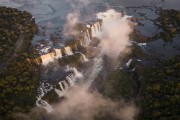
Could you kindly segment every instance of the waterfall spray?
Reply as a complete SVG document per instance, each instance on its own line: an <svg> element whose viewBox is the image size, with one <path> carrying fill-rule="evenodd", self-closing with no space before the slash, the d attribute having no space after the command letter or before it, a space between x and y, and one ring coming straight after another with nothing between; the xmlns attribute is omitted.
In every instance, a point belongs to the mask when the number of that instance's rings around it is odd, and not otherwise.
<svg viewBox="0 0 180 120"><path fill-rule="evenodd" d="M81 73L75 68L73 68L74 73L76 78L82 78L83 77L82 73Z"/></svg>
<svg viewBox="0 0 180 120"><path fill-rule="evenodd" d="M88 89L91 85L92 83L95 79L99 73L102 69L103 68L102 65L103 61L102 58L95 58L94 60L94 64L92 70L90 71L92 71L90 75L86 78L86 82L84 86L85 86L85 89Z"/></svg>

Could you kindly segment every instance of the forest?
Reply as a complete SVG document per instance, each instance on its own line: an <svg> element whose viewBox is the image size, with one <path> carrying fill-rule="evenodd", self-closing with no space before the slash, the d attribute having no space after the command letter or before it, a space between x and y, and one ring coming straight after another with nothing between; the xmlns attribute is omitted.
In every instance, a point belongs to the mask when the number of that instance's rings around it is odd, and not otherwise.
<svg viewBox="0 0 180 120"><path fill-rule="evenodd" d="M29 63L27 59L36 57L33 54L33 49L29 46L31 46L31 41L34 35L37 31L37 27L35 23L35 19L33 17L29 12L25 11L20 11L14 8L0 7L0 69L1 67L0 76L0 112L0 120L13 120L14 118L13 117L16 113L21 112L28 112L35 105L36 95L36 89L37 82L39 79L39 73L38 68Z"/></svg>
<svg viewBox="0 0 180 120"><path fill-rule="evenodd" d="M139 103L142 107L142 113L140 116L140 120L152 120L156 119L161 120L178 120L180 117L179 112L180 114L180 107L179 109L180 101L180 56L176 56L168 60L163 60L158 66L154 66L147 68L144 69L144 72L142 72L142 81L141 79L142 86L140 92L140 99Z"/></svg>
<svg viewBox="0 0 180 120"><path fill-rule="evenodd" d="M154 22L157 27L158 25L158 28L162 31L158 33L152 37L152 38L156 40L156 39L160 39L161 37L164 41L168 42L171 41L172 43L173 39L174 37L175 39L176 35L180 35L180 12L172 9L170 10L160 10L159 16Z"/></svg>

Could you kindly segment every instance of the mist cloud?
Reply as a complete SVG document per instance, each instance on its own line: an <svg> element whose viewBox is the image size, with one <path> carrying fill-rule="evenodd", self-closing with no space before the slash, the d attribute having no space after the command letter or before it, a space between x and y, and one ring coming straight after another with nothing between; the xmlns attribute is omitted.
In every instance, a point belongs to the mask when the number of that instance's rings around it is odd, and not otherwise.
<svg viewBox="0 0 180 120"><path fill-rule="evenodd" d="M44 119L49 120L95 120L95 118L104 119L107 117L112 120L114 119L119 120L134 120L136 117L138 113L138 109L133 102L128 102L130 103L125 102L122 100L116 102L104 97L99 93L94 91L92 92L88 91L82 87L78 86L75 86L66 93L65 98L64 100L58 103L53 105L55 107L54 108L53 112L46 114L44 113L46 112L40 109L33 109L32 112L27 115L23 114L19 114L15 116L19 118L19 119L30 120L37 120L35 119L42 120Z"/></svg>
<svg viewBox="0 0 180 120"><path fill-rule="evenodd" d="M105 12L98 13L97 16L98 19L102 19L103 20L102 29L99 35L96 36L100 39L100 47L102 51L102 53L110 57L111 58L115 59L121 54L130 50L129 47L130 46L131 46L129 35L132 33L134 24L133 24L129 18L131 17L126 15L123 16L123 14L116 11L112 9L109 10Z"/></svg>
<svg viewBox="0 0 180 120"><path fill-rule="evenodd" d="M70 90L66 95L66 100L62 101L61 103L57 104L55 109L54 110L53 115L57 117L54 118L58 119L67 120L65 119L76 120L94 120L95 117L101 117L107 115L105 114L109 114L112 118L120 120L134 120L138 112L138 110L136 106L132 103L126 103L122 100L121 102L114 102L111 100L107 98L105 98L100 94L97 92L90 92L78 86Z"/></svg>

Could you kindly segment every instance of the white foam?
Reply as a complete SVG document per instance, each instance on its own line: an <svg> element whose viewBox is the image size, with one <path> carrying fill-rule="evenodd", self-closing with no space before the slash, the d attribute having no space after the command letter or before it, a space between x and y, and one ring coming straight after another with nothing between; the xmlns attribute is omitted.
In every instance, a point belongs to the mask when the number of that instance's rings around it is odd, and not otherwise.
<svg viewBox="0 0 180 120"><path fill-rule="evenodd" d="M85 25L89 28L90 28L90 25Z"/></svg>
<svg viewBox="0 0 180 120"><path fill-rule="evenodd" d="M65 50L65 54L68 55L73 55L73 53L71 47L68 46L64 48Z"/></svg>
<svg viewBox="0 0 180 120"><path fill-rule="evenodd" d="M134 59L130 59L126 64L126 65L128 68L131 64L133 60Z"/></svg>
<svg viewBox="0 0 180 120"><path fill-rule="evenodd" d="M47 102L41 99L40 99L37 101L36 102L37 107L43 108L49 113L51 113L53 110L52 106ZM40 103L39 104L39 102L40 102Z"/></svg>
<svg viewBox="0 0 180 120"><path fill-rule="evenodd" d="M142 47L147 45L147 43L138 43L137 45Z"/></svg>
<svg viewBox="0 0 180 120"><path fill-rule="evenodd" d="M80 72L75 68L73 68L74 73L76 78L82 78L83 76L81 72Z"/></svg>

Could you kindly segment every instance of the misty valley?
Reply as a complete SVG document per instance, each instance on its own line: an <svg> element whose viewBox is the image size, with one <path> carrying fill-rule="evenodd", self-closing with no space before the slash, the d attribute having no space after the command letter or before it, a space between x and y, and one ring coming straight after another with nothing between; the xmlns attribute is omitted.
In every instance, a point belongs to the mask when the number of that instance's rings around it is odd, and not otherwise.
<svg viewBox="0 0 180 120"><path fill-rule="evenodd" d="M180 118L180 28L180 1L176 0L172 1L168 0L137 0L136 2L132 0L114 0L110 1L106 0L0 0L0 120L179 120Z"/></svg>

